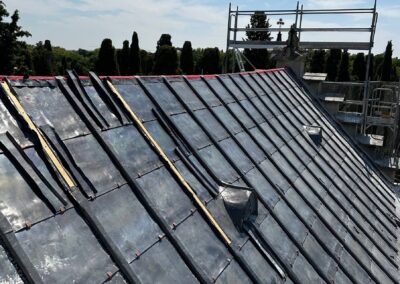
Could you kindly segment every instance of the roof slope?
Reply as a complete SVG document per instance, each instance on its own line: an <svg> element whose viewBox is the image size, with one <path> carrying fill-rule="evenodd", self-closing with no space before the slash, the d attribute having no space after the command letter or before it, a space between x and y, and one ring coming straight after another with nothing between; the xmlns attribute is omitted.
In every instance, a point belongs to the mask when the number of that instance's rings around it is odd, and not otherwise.
<svg viewBox="0 0 400 284"><path fill-rule="evenodd" d="M12 80L2 85L0 134L0 282L110 283L212 283L320 283L324 282L345 283L399 283L399 204L392 187L367 158L308 94L286 69L216 76L135 77L102 79L93 74L88 78L76 78L72 72L65 78L33 80Z"/></svg>

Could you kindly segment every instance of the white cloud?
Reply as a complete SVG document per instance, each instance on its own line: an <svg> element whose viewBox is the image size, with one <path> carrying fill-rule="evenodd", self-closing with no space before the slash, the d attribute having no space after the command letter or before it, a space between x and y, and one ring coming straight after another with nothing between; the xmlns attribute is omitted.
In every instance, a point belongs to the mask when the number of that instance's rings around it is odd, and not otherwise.
<svg viewBox="0 0 400 284"><path fill-rule="evenodd" d="M313 7L324 8L351 8L355 7L358 8L359 6L363 6L368 8L373 6L373 2L365 0L308 0L306 4L308 4Z"/></svg>
<svg viewBox="0 0 400 284"><path fill-rule="evenodd" d="M7 9L11 11L19 8L21 16L21 23L25 29L29 30L33 35L29 42L35 42L46 39L51 39L53 45L59 45L68 48L76 48L80 47L90 49L100 46L101 40L107 37L112 39L115 46L120 47L124 39L130 39L133 30L138 31L141 47L148 50L154 50L158 39L162 33L171 33L174 45L181 46L185 40L191 40L194 47L218 46L223 47L225 43L227 15L227 5L208 5L199 0L186 1L182 0L115 0L111 1L83 0L76 2L65 0L60 0L56 2L49 0L26 0L10 1L6 0Z"/></svg>

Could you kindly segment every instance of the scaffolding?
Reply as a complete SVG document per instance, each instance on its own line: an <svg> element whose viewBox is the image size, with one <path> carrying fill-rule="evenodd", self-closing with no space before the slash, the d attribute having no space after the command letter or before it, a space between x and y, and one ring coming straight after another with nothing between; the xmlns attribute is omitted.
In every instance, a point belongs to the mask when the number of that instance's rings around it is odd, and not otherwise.
<svg viewBox="0 0 400 284"><path fill-rule="evenodd" d="M238 33L243 32L289 32L291 28L274 27L266 28L252 28L244 26L239 27L240 18L244 16L248 17L256 13L263 13L268 16L287 16L294 15L295 19L294 26L298 34L300 48L305 49L335 49L358 50L370 50L373 46L378 14L376 10L376 0L373 8L345 9L304 9L303 5L299 6L299 2L297 2L297 7L293 10L241 10L237 7L233 11L230 3L229 5L227 39L227 50L231 48L235 49L237 48L264 49L283 48L287 46L287 41L264 41L238 40ZM351 15L364 14L371 15L371 26L354 28L350 27L303 27L303 20L308 15L339 15L341 14ZM369 41L363 42L306 41L301 41L301 37L302 33L315 33L317 32L334 32L357 33L365 33L369 34Z"/></svg>
<svg viewBox="0 0 400 284"><path fill-rule="evenodd" d="M335 9L304 9L304 6L298 2L294 10L245 10L233 9L229 3L226 51L227 55L229 50L233 48L236 63L242 72L244 69L243 59L251 63L243 54L240 49L286 49L288 45L293 44L290 39L284 41L281 36L278 37L279 41L259 41L239 39L240 33L251 32L267 33L272 32L289 32L294 31L297 36L296 43L296 47L301 50L312 49L331 49L354 50L363 50L368 52L366 74L365 78L362 108L363 121L362 128L362 132L366 131L367 100L370 80L369 75L371 55L371 51L374 45L374 40L378 18L377 8L377 4L375 0L373 8ZM331 27L327 26L323 27L303 27L303 23L306 17L312 15L368 15L371 19L371 24L367 27ZM366 34L370 41L302 41L302 33L331 33L338 32L356 36L361 33ZM254 28L246 26L242 19L253 15L256 13L261 13L270 16L275 16L280 17L276 27L262 28ZM285 16L294 17L294 24L289 28L283 28L281 22ZM228 72L228 59L226 56L224 66L224 72ZM233 66L233 73L235 67Z"/></svg>
<svg viewBox="0 0 400 284"><path fill-rule="evenodd" d="M385 168L400 169L400 165L399 161L400 153L399 145L400 139L399 127L400 117L400 82L390 82L374 81L368 82L367 98L364 103L363 96L365 92L365 84L362 82L330 82L326 81L321 83L318 89L318 98L326 103L339 103L338 112L334 114L337 120L347 125L352 125L356 133L356 139L363 145L373 146L373 150L369 151L370 155L373 157L377 164ZM364 113L364 105L366 105Z"/></svg>

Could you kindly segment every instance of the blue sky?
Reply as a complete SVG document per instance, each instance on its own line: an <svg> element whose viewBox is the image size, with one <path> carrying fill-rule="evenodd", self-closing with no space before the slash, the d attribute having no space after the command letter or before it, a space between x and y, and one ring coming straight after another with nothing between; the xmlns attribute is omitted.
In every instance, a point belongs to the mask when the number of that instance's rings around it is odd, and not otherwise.
<svg viewBox="0 0 400 284"><path fill-rule="evenodd" d="M35 43L41 40L50 39L54 46L61 46L71 49L83 48L90 49L99 47L102 40L107 37L112 39L115 47L121 47L123 40L130 39L133 30L138 31L141 48L154 51L159 36L163 33L171 33L174 46L181 46L185 40L191 40L194 47L216 47L225 48L226 39L227 13L229 1L207 0L82 0L3 0L9 11L19 9L21 16L21 25L32 33L32 37L26 40L31 43ZM400 56L400 0L378 0L379 19L374 52L379 53L383 52L388 40L393 40L395 56ZM317 16L303 19L305 26L355 27L370 25L370 19L363 17L341 17L341 18ZM330 8L373 7L373 0L303 0L304 8ZM296 4L295 0L249 0L245 1L233 0L232 5L238 5L240 9L294 9ZM322 40L330 40L332 36L337 40L347 41L352 39L361 40L366 39L360 34L353 35L335 34L327 36L316 34L303 39ZM287 27L294 19L284 18ZM276 23L276 19L271 19L272 23Z"/></svg>

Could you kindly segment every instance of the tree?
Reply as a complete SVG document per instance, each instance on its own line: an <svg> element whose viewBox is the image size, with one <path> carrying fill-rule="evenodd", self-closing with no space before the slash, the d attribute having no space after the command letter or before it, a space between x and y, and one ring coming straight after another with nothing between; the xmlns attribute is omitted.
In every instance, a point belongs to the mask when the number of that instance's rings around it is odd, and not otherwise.
<svg viewBox="0 0 400 284"><path fill-rule="evenodd" d="M338 73L338 67L341 60L341 56L342 52L340 49L331 49L329 52L329 54L326 63L326 67L325 71L327 74L327 80L331 81L335 81L337 77Z"/></svg>
<svg viewBox="0 0 400 284"><path fill-rule="evenodd" d="M141 70L142 74L146 75L151 74L154 64L154 54L152 53L150 53L144 50L140 50L140 54Z"/></svg>
<svg viewBox="0 0 400 284"><path fill-rule="evenodd" d="M112 40L110 39L104 39L102 42L98 57L96 64L96 72L100 75L118 75L118 68L116 60L115 49L112 44Z"/></svg>
<svg viewBox="0 0 400 284"><path fill-rule="evenodd" d="M132 74L138 74L141 72L140 53L139 42L138 35L135 31L132 36L132 40L130 50L130 64L131 62L130 70Z"/></svg>
<svg viewBox="0 0 400 284"><path fill-rule="evenodd" d="M76 50L66 50L65 48L57 47L52 46L53 66L53 72L57 74L65 74L65 70L72 69L80 75L88 75L89 70L94 70L95 64L97 60L98 54L98 49L93 51L87 51L82 49Z"/></svg>
<svg viewBox="0 0 400 284"><path fill-rule="evenodd" d="M382 65L382 69L381 78L382 81L390 81L391 77L392 70L392 52L393 54L392 45L392 41L389 41L386 47L384 58Z"/></svg>
<svg viewBox="0 0 400 284"><path fill-rule="evenodd" d="M180 67L183 73L186 74L193 74L194 64L193 57L193 53L192 46L190 41L185 41L184 45L183 46L180 58Z"/></svg>
<svg viewBox="0 0 400 284"><path fill-rule="evenodd" d="M24 44L17 39L30 36L29 32L22 30L22 27L18 25L19 17L18 9L12 14L10 22L4 22L4 18L8 18L9 14L5 7L5 4L0 0L0 64L0 74L12 74L14 70L17 58L21 48L24 48Z"/></svg>
<svg viewBox="0 0 400 284"><path fill-rule="evenodd" d="M391 81L396 82L399 80L399 76L397 72L397 67L395 66L393 66L391 77Z"/></svg>
<svg viewBox="0 0 400 284"><path fill-rule="evenodd" d="M374 54L371 53L370 58L369 74L369 79L371 80L375 80L375 79L374 72L375 74L374 65L375 65L374 62Z"/></svg>
<svg viewBox="0 0 400 284"><path fill-rule="evenodd" d="M204 52L204 49L200 48L194 48L192 54L193 52L194 70L194 74L201 74L202 72L200 64L200 62ZM230 57L233 62L234 60L234 56ZM228 70L230 70L229 68Z"/></svg>
<svg viewBox="0 0 400 284"><path fill-rule="evenodd" d="M157 51L156 49L154 64L153 69L153 73L158 75L161 74L168 75L177 73L178 65L178 58L176 49L172 46L171 37L169 34L162 34L157 44Z"/></svg>
<svg viewBox="0 0 400 284"><path fill-rule="evenodd" d="M358 53L353 63L353 67L352 74L353 75L355 76L356 80L360 81L364 81L365 80L366 70L366 62L364 53Z"/></svg>
<svg viewBox="0 0 400 284"><path fill-rule="evenodd" d="M34 74L33 67L33 63L32 58L31 51L27 45L25 43L21 42L19 45L18 51L16 57L14 61L14 68L13 73L16 74L27 76L33 75Z"/></svg>
<svg viewBox="0 0 400 284"><path fill-rule="evenodd" d="M44 45L42 41L41 41L37 43L33 50L33 64L35 72L36 75L47 76L55 75L54 74L54 70L53 66L54 64L51 44L49 40L46 40Z"/></svg>
<svg viewBox="0 0 400 284"><path fill-rule="evenodd" d="M325 57L326 53L325 50L315 50L313 53L310 65L310 71L316 73L322 73L325 69Z"/></svg>
<svg viewBox="0 0 400 284"><path fill-rule="evenodd" d="M123 43L123 47L122 49L117 51L117 58L120 74L121 75L129 75L130 73L130 52L129 41L127 40L126 39Z"/></svg>
<svg viewBox="0 0 400 284"><path fill-rule="evenodd" d="M67 70L69 69L68 66L68 61L66 57L64 56L62 57L61 66L61 74L65 75Z"/></svg>
<svg viewBox="0 0 400 284"><path fill-rule="evenodd" d="M258 69L263 69L268 68L270 63L269 60L269 53L267 49L245 49L244 54L254 66ZM257 11L251 16L250 20L250 24L247 25L247 28L262 28L267 29L271 27L269 23L269 19L267 19L267 15L263 12L259 12ZM267 31L268 32L262 31L264 32L258 31L246 31L247 41L270 41L274 38L271 37L271 32ZM251 67L246 61L246 69L251 69Z"/></svg>
<svg viewBox="0 0 400 284"><path fill-rule="evenodd" d="M204 51L199 63L199 67L201 71L201 73L206 74L216 74L220 73L221 69L220 60L220 55L219 50L216 46L215 48L206 48Z"/></svg>
<svg viewBox="0 0 400 284"><path fill-rule="evenodd" d="M338 77L338 81L345 82L350 81L349 66L349 54L347 50L345 50L342 55L341 61L340 63Z"/></svg>
<svg viewBox="0 0 400 284"><path fill-rule="evenodd" d="M177 74L178 64L178 58L176 49L174 47L167 45L163 45L158 48L155 60L153 69L153 73L157 75L170 75Z"/></svg>
<svg viewBox="0 0 400 284"><path fill-rule="evenodd" d="M47 51L52 52L52 46L50 40L45 40L44 47Z"/></svg>
<svg viewBox="0 0 400 284"><path fill-rule="evenodd" d="M228 49L226 53L224 55L223 62L227 64L226 66L227 66L226 72L231 72L229 71L235 72L239 71L237 66L235 57L233 49Z"/></svg>
<svg viewBox="0 0 400 284"><path fill-rule="evenodd" d="M157 43L157 51L161 46L165 45L172 46L171 37L171 35L167 34L162 34L158 42Z"/></svg>

